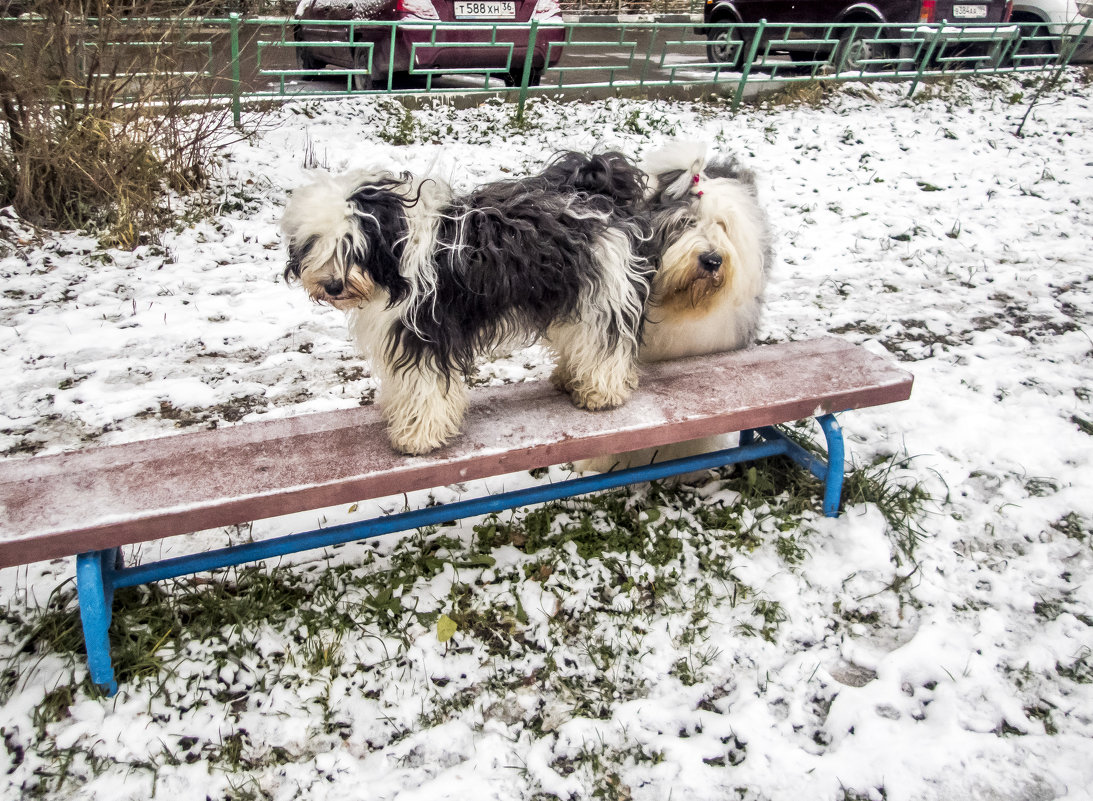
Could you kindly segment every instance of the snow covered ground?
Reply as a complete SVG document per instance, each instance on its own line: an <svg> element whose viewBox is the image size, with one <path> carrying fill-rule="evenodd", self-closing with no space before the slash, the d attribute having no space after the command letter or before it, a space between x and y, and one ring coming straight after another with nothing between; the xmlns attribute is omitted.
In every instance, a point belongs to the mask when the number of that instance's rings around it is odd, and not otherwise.
<svg viewBox="0 0 1093 801"><path fill-rule="evenodd" d="M41 234L0 210L0 449L10 458L372 402L376 385L352 353L339 312L318 308L280 278L284 257L276 226L287 194L317 163L333 170L371 165L442 174L459 187L536 169L555 149L613 147L639 157L672 135L705 139L753 165L779 238L762 337L774 341L833 333L891 355L916 375L912 400L842 418L856 466L897 458L892 481L916 482L933 496L913 560L902 552L874 504L851 505L838 520L747 506L720 476L677 491L621 492L612 507L575 506L551 520L530 512L292 560L297 564L138 591L119 599L121 620L151 638L141 655L117 657L126 683L114 700L91 693L75 640L70 560L0 571L0 797L87 799L670 799L1093 799L1093 107L1088 73L1074 71L1036 107L1020 138L1014 133L1030 99L1034 78L924 87L910 100L904 86L846 86L822 106L765 104L733 113L722 103L619 100L531 106L527 127L512 126L510 105L413 111L376 99L289 104L259 138L227 151L215 212L131 253L102 249L91 236ZM402 508L400 498L143 548L146 557ZM550 367L535 347L481 368L482 381L541 379ZM435 624L442 613L462 623L450 641L440 642ZM618 520L639 520L638 538L616 528ZM547 479L498 479L489 489Z"/></svg>

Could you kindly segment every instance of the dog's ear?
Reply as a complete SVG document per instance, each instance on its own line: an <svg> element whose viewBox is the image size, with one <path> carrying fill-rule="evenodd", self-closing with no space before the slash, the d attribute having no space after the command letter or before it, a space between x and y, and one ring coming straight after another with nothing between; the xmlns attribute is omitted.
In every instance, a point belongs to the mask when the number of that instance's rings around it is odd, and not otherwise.
<svg viewBox="0 0 1093 801"><path fill-rule="evenodd" d="M310 236L302 244L290 238L288 245L288 260L283 275L284 280L290 283L301 278L303 267L303 262L307 257L318 241L318 236Z"/></svg>
<svg viewBox="0 0 1093 801"><path fill-rule="evenodd" d="M746 167L732 153L720 153L705 166L704 173L707 178L725 178L735 180L754 188L756 184L756 180L754 172Z"/></svg>
<svg viewBox="0 0 1093 801"><path fill-rule="evenodd" d="M703 171L706 161L706 145L700 142L681 140L673 140L647 157L643 163L642 168L653 179L651 183L651 193L661 199L678 200L685 198L692 190Z"/></svg>
<svg viewBox="0 0 1093 801"><path fill-rule="evenodd" d="M388 292L389 305L395 305L410 292L410 284L400 270L410 225L406 210L406 204L412 205L416 200L390 190L388 185L371 184L358 187L347 199L354 212L353 220L357 234L347 237L345 256L348 268L355 268L369 276L373 282Z"/></svg>

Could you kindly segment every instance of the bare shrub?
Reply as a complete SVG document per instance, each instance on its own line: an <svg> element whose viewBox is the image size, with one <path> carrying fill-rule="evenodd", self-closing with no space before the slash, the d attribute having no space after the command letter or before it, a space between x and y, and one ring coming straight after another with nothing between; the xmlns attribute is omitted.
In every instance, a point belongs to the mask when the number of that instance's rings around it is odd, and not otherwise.
<svg viewBox="0 0 1093 801"><path fill-rule="evenodd" d="M101 228L116 246L132 247L169 217L171 192L190 192L205 185L218 148L245 134L232 125L231 108L210 98L227 90L226 80L213 70L213 31L194 22L215 5L196 1L180 9L177 0L32 0L29 10L34 17L5 26L0 61L0 203L10 204L27 220L49 228ZM225 73L230 62L220 57Z"/></svg>

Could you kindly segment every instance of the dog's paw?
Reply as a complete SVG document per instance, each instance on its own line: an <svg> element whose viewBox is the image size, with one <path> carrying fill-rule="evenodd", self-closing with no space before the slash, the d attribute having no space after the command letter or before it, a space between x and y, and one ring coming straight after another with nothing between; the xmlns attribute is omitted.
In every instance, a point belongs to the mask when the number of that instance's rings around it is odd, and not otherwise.
<svg viewBox="0 0 1093 801"><path fill-rule="evenodd" d="M572 377L569 371L560 366L556 366L550 376L550 381L555 388L559 391L567 393L571 391Z"/></svg>
<svg viewBox="0 0 1093 801"><path fill-rule="evenodd" d="M615 408L622 405L629 399L631 392L628 388L624 392L622 387L615 391L611 391L600 388L586 388L584 389L571 391L570 395L573 402L577 407L591 411L600 411Z"/></svg>
<svg viewBox="0 0 1093 801"><path fill-rule="evenodd" d="M395 449L408 455L423 455L446 445L460 434L467 403L465 387L461 381L444 386L436 376L414 372L395 374L381 385L381 409L388 428L389 440Z"/></svg>
<svg viewBox="0 0 1093 801"><path fill-rule="evenodd" d="M399 431L389 430L389 439L393 448L398 452L408 455L425 455L445 445L450 437L441 437L426 435L421 432L409 431Z"/></svg>
<svg viewBox="0 0 1093 801"><path fill-rule="evenodd" d="M460 433L460 417L434 416L419 415L410 420L389 420L388 433L390 441L395 450L408 455L424 455L446 445Z"/></svg>

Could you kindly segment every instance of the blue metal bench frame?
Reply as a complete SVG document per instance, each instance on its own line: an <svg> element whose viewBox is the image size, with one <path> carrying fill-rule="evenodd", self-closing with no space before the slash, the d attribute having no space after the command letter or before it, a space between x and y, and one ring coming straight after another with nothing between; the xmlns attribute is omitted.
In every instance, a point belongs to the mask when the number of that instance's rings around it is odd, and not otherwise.
<svg viewBox="0 0 1093 801"><path fill-rule="evenodd" d="M832 413L815 417L825 435L828 455L826 462L770 426L741 431L739 446L708 453L466 500L306 532L133 566L124 568L120 546L77 555L77 583L80 612L91 680L111 696L118 690L111 657L109 637L114 590L121 588L237 565L433 525L449 521L546 502L645 481L658 480L685 473L780 455L788 457L824 482L823 513L837 518L844 479L844 444L840 426Z"/></svg>

